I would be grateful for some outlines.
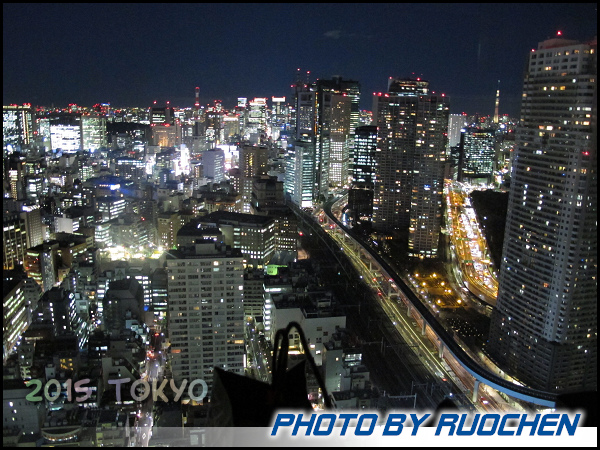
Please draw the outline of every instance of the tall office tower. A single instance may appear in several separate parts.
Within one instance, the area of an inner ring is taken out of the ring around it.
[[[24,333],[27,329],[31,322],[31,316],[28,312],[28,307],[25,292],[25,279],[21,278],[3,276],[3,312],[4,316],[3,323],[3,362],[5,362]]]
[[[27,248],[34,247],[43,243],[44,239],[44,231],[42,221],[41,209],[36,206],[20,213],[20,217],[24,220],[27,234]]]
[[[521,112],[521,124],[517,132],[497,303],[491,319],[489,352],[507,373],[529,386],[553,392],[571,392],[597,389],[597,118],[596,78],[597,74],[596,40],[585,43],[558,38],[542,41],[530,54],[528,70],[525,74]]]
[[[244,138],[258,144],[261,143],[261,135],[265,138],[270,135],[270,127],[268,121],[267,102],[267,98],[255,98],[249,102],[248,115],[248,120],[244,135]]]
[[[282,132],[286,130],[287,122],[287,112],[288,108],[285,104],[286,97],[272,97],[271,122],[270,121],[271,126],[272,134],[273,141],[277,141],[279,138]]]
[[[219,183],[225,180],[225,155],[224,150],[217,148],[213,149],[209,149],[208,151],[202,152],[202,163],[204,170],[204,176],[210,179],[215,183]]]
[[[248,213],[250,212],[252,189],[254,178],[266,174],[269,157],[269,152],[268,147],[264,146],[244,144],[239,149],[239,162],[241,191],[243,203],[243,212]]]
[[[3,219],[3,269],[6,270],[14,269],[16,266],[24,264],[26,252],[29,247],[25,219],[23,216],[16,212],[10,213],[4,210]]]
[[[377,126],[367,125],[356,128],[354,139],[354,154],[352,172],[352,180],[351,189],[349,193],[348,206],[354,221],[370,220],[373,209],[373,192],[375,176],[375,154],[377,147]]]
[[[374,186],[373,223],[375,230],[384,234],[400,236],[408,230],[408,256],[427,258],[436,257],[441,225],[442,198],[449,102],[443,94],[437,95],[428,93],[429,82],[418,79],[390,79],[388,93],[374,96],[374,107],[379,145],[375,153],[376,175]]]
[[[33,109],[29,103],[22,106],[13,105],[9,106],[3,106],[3,154],[5,158],[16,150],[20,150],[33,143],[34,137],[34,114]]]
[[[107,136],[106,117],[98,115],[82,115],[81,120],[83,150],[94,152],[107,148]]]
[[[285,159],[286,165],[284,189],[286,193],[290,198],[291,202],[300,207],[312,207],[313,201],[318,195],[318,190],[314,187],[319,185],[320,174],[319,165],[320,161],[317,157],[316,144],[316,116],[317,112],[316,95],[313,85],[305,84],[299,79],[295,86],[295,111],[294,118],[295,126],[293,138],[288,147]]]
[[[320,157],[321,165],[321,173],[319,189],[319,193],[326,194],[329,186],[340,187],[347,185],[350,172],[349,162],[351,157],[354,141],[354,131],[359,125],[360,84],[356,81],[346,80],[339,76],[335,76],[330,80],[317,80],[315,84],[317,95],[317,152]]]
[[[217,366],[240,375],[244,374],[244,318],[243,301],[244,271],[243,258],[240,251],[227,249],[224,245],[208,239],[169,251],[166,262],[168,275],[168,330],[173,377],[179,384],[183,379],[192,380],[201,379],[206,382],[210,396],[213,368]]]
[[[298,80],[295,86],[295,143],[299,144],[302,149],[294,149],[292,156],[302,153],[303,155],[312,148],[314,164],[314,179],[313,200],[327,195],[330,185],[337,186],[343,186],[348,183],[349,169],[349,162],[353,145],[354,130],[359,125],[359,111],[360,89],[359,83],[355,81],[345,80],[338,76],[328,80],[318,80],[314,83],[305,82]]]
[[[494,129],[482,129],[469,127],[463,129],[464,139],[462,143],[463,161],[459,175],[459,181],[463,181],[466,178],[472,179],[479,178],[484,178],[491,182],[494,168],[495,154],[496,133]]]
[[[461,114],[449,114],[448,137],[448,148],[454,147],[459,145],[461,137],[461,130],[467,126],[467,119],[466,113]],[[449,149],[446,154],[449,155]]]
[[[5,181],[8,181],[10,188],[10,197],[14,200],[25,200],[25,188],[26,162],[25,157],[21,156],[18,154],[12,154],[9,158],[3,160],[3,165]]]
[[[288,147],[285,159],[285,174],[284,189],[291,202],[302,208],[312,208],[314,203],[315,196],[315,145],[311,142],[296,141]]]

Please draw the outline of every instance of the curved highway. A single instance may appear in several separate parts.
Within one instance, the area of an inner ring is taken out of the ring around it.
[[[324,205],[323,209],[329,220],[346,233],[368,253],[394,281],[397,287],[411,303],[445,346],[468,372],[476,379],[498,390],[522,400],[549,407],[555,407],[558,395],[553,393],[538,390],[515,384],[500,377],[482,367],[473,360],[460,346],[422,303],[390,265],[378,254],[368,247],[363,245],[360,237],[356,236],[354,232],[346,227],[331,212],[332,205],[340,198],[335,198]]]

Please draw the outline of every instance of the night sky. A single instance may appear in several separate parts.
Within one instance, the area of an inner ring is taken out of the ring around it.
[[[501,92],[500,112],[518,116],[523,74],[529,51],[560,30],[567,39],[588,40],[597,34],[597,8],[595,3],[393,4],[378,3],[210,4],[5,4],[3,8],[3,103],[66,106],[69,102],[88,107],[96,103],[109,103],[113,106],[151,106],[154,100],[162,107],[168,100],[172,106],[193,106],[195,86],[199,86],[201,104],[207,104],[216,99],[222,100],[225,108],[233,108],[238,97],[290,96],[298,67],[304,75],[311,70],[311,80],[337,75],[359,81],[362,87],[361,108],[372,109],[372,92],[385,92],[389,77],[419,76],[430,81],[430,89],[450,96],[452,113],[493,114],[495,93],[499,79]]]

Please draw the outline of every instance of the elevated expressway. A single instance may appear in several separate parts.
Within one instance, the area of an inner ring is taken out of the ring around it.
[[[363,245],[360,238],[351,230],[342,224],[332,213],[332,205],[341,199],[338,197],[324,204],[325,223],[320,224],[313,214],[293,207],[300,220],[307,225],[322,238],[327,245],[323,225],[331,233],[341,233],[343,239],[350,240],[354,248],[366,259],[371,270],[382,275],[377,278],[381,289],[385,289],[387,298],[396,298],[398,305],[403,305],[407,308],[408,316],[414,318],[421,330],[421,336],[427,336],[437,349],[439,357],[444,360],[462,381],[465,386],[472,385],[472,400],[475,404],[478,400],[480,384],[484,384],[507,395],[523,401],[550,408],[555,408],[557,399],[556,394],[529,388],[512,382],[490,371],[476,362],[468,349],[463,348],[439,322],[429,309],[420,301],[412,290],[387,262],[384,258],[367,246]],[[352,264],[348,259],[342,258],[340,262],[344,270],[344,264]],[[465,375],[471,379],[465,381]]]
[[[498,283],[490,266],[489,251],[484,237],[479,227],[475,213],[470,203],[468,192],[460,183],[454,182],[445,184],[445,195],[447,204],[446,225],[451,239],[453,250],[453,261],[455,255],[457,260],[454,266],[457,276],[472,293],[488,305],[495,307],[498,290]]]

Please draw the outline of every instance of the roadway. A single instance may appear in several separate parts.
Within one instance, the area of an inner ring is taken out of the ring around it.
[[[506,394],[525,401],[549,407],[554,407],[556,403],[556,394],[533,389],[517,384],[491,372],[473,360],[467,353],[452,337],[437,320],[429,310],[416,296],[403,280],[387,262],[378,254],[369,248],[361,245],[362,249],[380,266],[380,270],[385,277],[393,280],[393,284],[396,288],[394,293],[407,305],[414,309],[425,325],[431,327],[433,335],[443,347],[443,351],[451,354],[466,373],[470,374],[477,382],[475,388],[482,382]],[[329,201],[325,206],[324,210],[329,222],[333,224],[359,245],[361,239],[356,236],[335,217],[331,210],[332,204],[340,198]]]
[[[498,290],[498,283],[494,271],[491,267],[491,262],[485,238],[480,228],[474,211],[470,203],[469,192],[462,184],[455,182],[445,182],[445,192],[447,207],[446,226],[451,238],[451,247],[456,256],[459,268],[458,273],[464,284],[474,295],[491,306],[495,306]]]
[[[247,366],[250,370],[252,376],[256,379],[267,383],[271,383],[271,361],[270,352],[264,339],[257,332],[254,318],[248,316],[246,323],[246,340],[248,360]]]

